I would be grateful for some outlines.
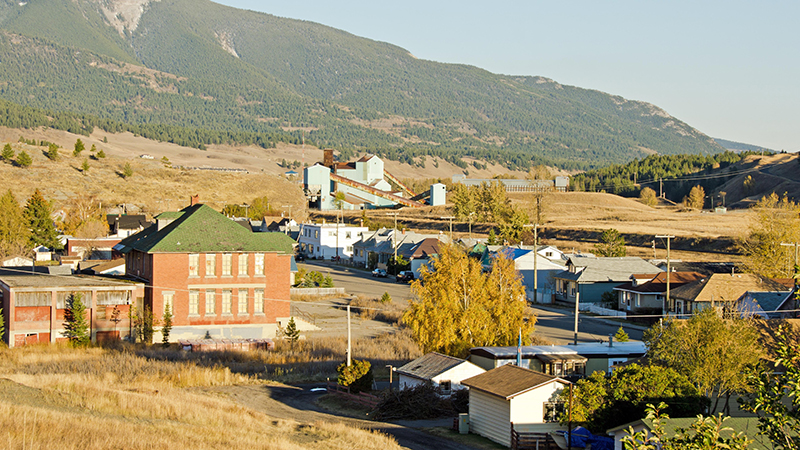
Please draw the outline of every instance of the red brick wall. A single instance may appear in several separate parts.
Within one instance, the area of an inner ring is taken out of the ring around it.
[[[146,290],[145,301],[152,309],[156,317],[163,315],[163,295],[165,291],[173,292],[173,326],[276,323],[276,317],[286,317],[290,315],[290,272],[291,256],[274,253],[266,253],[264,260],[265,274],[255,274],[255,258],[251,252],[248,258],[248,275],[239,276],[238,263],[239,253],[232,253],[231,276],[222,276],[223,257],[221,252],[216,254],[215,275],[206,277],[205,272],[205,254],[200,254],[198,276],[189,277],[189,257],[187,253],[158,253],[150,255],[153,269],[150,283],[153,287]],[[200,289],[198,316],[189,316],[189,285],[203,285]],[[265,305],[264,315],[255,315],[253,306],[254,284],[264,288]],[[248,314],[241,316],[237,315],[238,285],[247,285],[248,297]],[[213,316],[205,313],[205,290],[216,289],[215,303],[216,309]],[[231,315],[222,315],[222,291],[225,287],[232,289]]]

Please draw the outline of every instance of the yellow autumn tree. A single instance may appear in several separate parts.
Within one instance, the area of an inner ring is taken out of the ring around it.
[[[794,248],[780,245],[800,242],[800,205],[788,199],[786,195],[780,198],[777,194],[773,193],[762,198],[749,212],[749,225],[747,234],[739,244],[747,258],[746,262],[747,268],[752,272],[765,277],[790,277],[793,273],[794,257]]]
[[[460,357],[466,356],[470,348],[480,346],[515,346],[521,329],[524,344],[529,344],[536,317],[526,313],[524,289],[513,262],[501,255],[495,259],[491,271],[484,273],[480,261],[468,257],[465,252],[452,245],[441,245],[439,254],[434,260],[430,269],[424,266],[420,269],[421,277],[411,286],[415,297],[403,317],[403,322],[411,328],[415,340],[425,352],[434,351]]]

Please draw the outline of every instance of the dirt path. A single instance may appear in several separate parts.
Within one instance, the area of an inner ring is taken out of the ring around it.
[[[403,425],[358,419],[334,415],[316,406],[315,399],[324,393],[309,391],[314,387],[320,387],[320,385],[309,385],[297,386],[279,385],[261,386],[230,386],[215,388],[214,391],[228,395],[231,399],[245,406],[277,418],[294,420],[302,423],[327,422],[341,422],[351,426],[379,431],[394,437],[401,446],[414,450],[456,450],[473,448],[430,434],[414,428],[444,425],[449,419],[433,421],[405,421]]]

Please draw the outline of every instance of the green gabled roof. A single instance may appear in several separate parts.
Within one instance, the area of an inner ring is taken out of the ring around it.
[[[121,241],[119,245],[124,253],[133,250],[149,253],[158,253],[162,252],[173,253],[228,252],[274,252],[291,253],[294,240],[281,233],[253,233],[206,205],[198,204],[186,208],[179,212],[162,213],[155,219],[175,219],[160,230],[156,224]]]

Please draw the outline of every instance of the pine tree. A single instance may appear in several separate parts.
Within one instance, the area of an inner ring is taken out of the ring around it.
[[[629,336],[624,330],[622,326],[621,325],[614,336],[614,339],[618,342],[628,342],[629,340]]]
[[[131,177],[133,174],[133,170],[129,162],[126,162],[121,172],[121,176],[126,179]]]
[[[98,159],[105,158],[106,156],[105,152],[101,149],[96,155],[96,156]]]
[[[65,330],[63,334],[69,341],[73,347],[85,346],[89,344],[90,340],[88,333],[89,329],[86,318],[85,306],[83,302],[81,293],[72,293],[67,299],[67,303],[64,315],[65,321],[63,325]]]
[[[0,256],[12,256],[26,254],[30,247],[28,222],[22,209],[13,194],[10,190],[0,197]]]
[[[9,143],[6,143],[3,148],[2,153],[0,156],[2,156],[2,159],[8,162],[12,161],[15,155],[15,153],[13,149]]]
[[[32,165],[32,158],[23,150],[18,154],[16,159],[16,163],[19,167],[26,168]]]
[[[58,146],[55,144],[51,143],[46,154],[47,158],[51,160],[52,161],[56,161],[59,159]]]
[[[601,243],[594,246],[596,251],[600,256],[607,257],[622,257],[626,256],[625,240],[618,230],[611,228],[605,230],[601,235],[600,239]]]
[[[90,149],[90,152],[93,153],[97,152],[96,151],[96,145],[94,144],[93,143]]]
[[[289,321],[284,331],[285,338],[289,341],[293,349],[294,343],[298,340],[300,336],[300,332],[297,328],[296,324],[293,317],[290,317]]]
[[[169,337],[173,324],[173,314],[171,309],[171,305],[167,303],[164,307],[164,312],[162,318],[162,326],[161,330],[162,334],[162,343],[165,347],[169,345]]]
[[[391,295],[387,292],[384,292],[380,299],[380,302],[386,304],[391,303],[393,299],[392,299]]]
[[[73,156],[78,157],[85,148],[84,144],[81,139],[77,139],[74,146]]]
[[[84,159],[84,160],[81,167],[83,173],[85,173],[89,171],[90,167],[88,161],[88,159]]]
[[[30,238],[30,242],[33,247],[41,245],[51,249],[59,249],[62,247],[53,221],[51,217],[51,204],[42,196],[41,192],[37,189],[27,202],[24,213],[31,231]]]

